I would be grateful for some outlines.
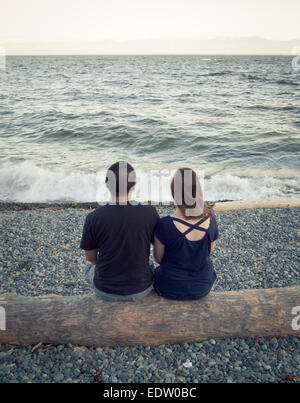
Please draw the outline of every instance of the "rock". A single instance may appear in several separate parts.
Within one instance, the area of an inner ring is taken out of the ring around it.
[[[74,352],[78,354],[80,356],[84,355],[88,350],[86,347],[74,347]]]
[[[186,368],[190,368],[194,365],[189,361],[188,361],[184,363],[183,362],[183,367]]]
[[[64,375],[62,374],[58,374],[56,375],[55,375],[53,379],[55,382],[59,382],[63,381],[64,377]]]

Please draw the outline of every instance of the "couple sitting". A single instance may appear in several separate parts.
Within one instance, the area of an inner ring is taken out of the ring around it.
[[[135,172],[131,165],[124,162],[117,162],[109,168],[106,177],[106,184],[111,194],[110,202],[88,214],[85,222],[80,246],[85,252],[86,258],[89,263],[86,267],[85,278],[94,288],[97,295],[108,301],[135,301],[147,295],[153,289],[164,298],[179,300],[191,300],[201,298],[208,294],[216,278],[215,272],[209,256],[218,236],[217,222],[211,209],[205,208],[199,181],[195,172],[187,168],[179,169],[172,178],[171,189],[176,208],[174,214],[160,219],[155,207],[134,202],[131,197],[136,181]],[[156,268],[149,257],[151,242],[154,247],[153,252],[155,260],[160,265]]]

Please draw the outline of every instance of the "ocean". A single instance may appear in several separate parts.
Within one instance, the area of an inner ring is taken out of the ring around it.
[[[0,202],[89,202],[106,200],[107,194],[104,182],[105,170],[118,159],[128,161],[137,169],[138,177],[135,199],[141,200],[170,199],[169,177],[178,167],[190,167],[202,172],[205,199],[211,201],[287,197],[300,197],[300,73],[292,69],[292,56],[196,56],[7,56],[5,69],[0,70]],[[154,185],[149,192],[149,184],[163,177],[161,194]]]

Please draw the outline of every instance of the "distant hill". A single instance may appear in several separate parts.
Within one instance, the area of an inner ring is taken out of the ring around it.
[[[66,55],[71,54],[263,54],[275,54],[291,55],[294,47],[300,47],[300,38],[292,40],[272,40],[259,37],[216,37],[211,39],[178,38],[174,39],[170,38],[160,38],[139,40],[121,41],[106,40],[98,41],[86,41],[78,40],[42,42],[0,42],[0,46],[6,47],[6,54],[29,54],[33,55],[40,54]]]

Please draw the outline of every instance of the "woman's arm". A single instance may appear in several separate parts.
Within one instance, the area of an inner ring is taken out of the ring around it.
[[[154,248],[153,250],[154,258],[157,263],[161,263],[162,260],[164,255],[165,249],[165,245],[163,245],[155,236],[154,238]]]
[[[216,241],[212,241],[214,242],[211,242],[211,249],[210,250],[212,251],[214,249]]]

